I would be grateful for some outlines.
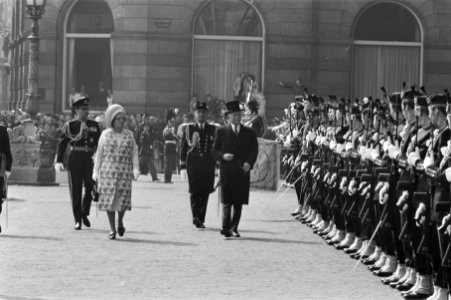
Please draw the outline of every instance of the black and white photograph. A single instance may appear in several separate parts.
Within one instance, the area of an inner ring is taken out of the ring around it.
[[[393,300],[402,299],[451,300],[451,0],[0,0],[0,300],[194,299],[216,300],[231,299]]]

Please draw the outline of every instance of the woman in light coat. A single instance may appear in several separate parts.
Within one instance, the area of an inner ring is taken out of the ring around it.
[[[98,187],[99,199],[98,206],[99,210],[107,211],[107,214],[110,227],[109,239],[116,239],[116,234],[115,213],[118,212],[118,221],[117,232],[119,236],[123,236],[125,229],[123,222],[123,218],[126,210],[131,210],[131,198],[132,180],[138,178],[139,174],[139,169],[138,148],[135,141],[133,132],[123,127],[126,121],[126,112],[124,108],[118,104],[113,104],[105,111],[105,125],[107,128],[102,133],[98,145],[95,157],[93,178],[97,183]]]

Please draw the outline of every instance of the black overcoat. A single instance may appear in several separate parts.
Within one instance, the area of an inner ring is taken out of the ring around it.
[[[13,160],[10,148],[10,145],[9,136],[6,128],[0,125],[0,170],[5,171],[11,171],[12,164]],[[2,193],[6,191],[3,189],[4,185],[4,178],[5,175],[2,171],[2,174],[0,174],[0,202],[3,200],[1,199],[7,196]],[[2,163],[6,164],[3,167]],[[3,155],[4,159],[1,158]],[[1,207],[0,210],[1,212]]]
[[[258,152],[258,142],[255,132],[251,129],[241,125],[239,135],[237,137],[230,124],[217,129],[215,136],[213,148],[216,156],[220,162],[220,174],[222,198],[222,203],[241,204],[249,204],[250,172],[245,173],[242,168],[243,165],[246,161],[252,168],[257,158]],[[234,160],[227,162],[222,159],[223,153],[229,153],[234,154]]]
[[[212,150],[216,126],[206,123],[204,124],[204,128],[202,131],[200,127],[197,123],[195,124],[188,124],[184,130],[181,149],[181,166],[186,165],[189,185],[189,193],[211,194],[214,190],[215,167],[216,165]],[[192,147],[188,144],[188,140],[191,143],[194,132],[198,132],[200,138],[198,143]]]

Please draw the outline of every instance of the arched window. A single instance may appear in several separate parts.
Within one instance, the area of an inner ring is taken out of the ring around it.
[[[213,97],[221,100],[228,101],[234,99],[233,85],[234,81],[241,73],[252,74],[261,90],[264,77],[264,27],[261,16],[251,1],[237,0],[209,0],[200,8],[193,24],[194,39],[193,44],[193,77],[192,92],[199,95],[200,99],[204,100],[204,95],[209,94]]]
[[[353,67],[353,97],[371,96],[375,97],[380,96],[380,87],[385,86],[388,91],[400,91],[403,80],[409,85],[422,84],[422,60],[423,44],[422,28],[419,21],[413,12],[405,6],[391,2],[374,4],[366,9],[358,18],[354,28]]]
[[[86,94],[89,96],[92,110],[103,110],[107,107],[106,100],[108,94],[108,90],[112,91],[112,48],[110,42],[111,34],[114,30],[113,18],[110,10],[107,4],[102,0],[77,0],[70,9],[65,25],[64,52],[63,108],[65,111],[70,109],[71,101],[75,93]]]

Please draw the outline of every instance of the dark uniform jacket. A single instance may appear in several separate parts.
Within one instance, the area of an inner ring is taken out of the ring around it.
[[[440,222],[444,214],[449,213],[449,207],[450,187],[443,170],[440,170],[440,165],[443,158],[443,155],[440,148],[448,146],[446,145],[451,136],[450,128],[446,127],[440,131],[439,131],[437,135],[433,137],[432,145],[432,151],[434,155],[434,164],[432,167],[438,170],[438,176],[430,181],[434,187],[433,188],[433,192],[431,200],[431,220],[435,220]]]
[[[214,179],[215,165],[216,165],[212,150],[216,126],[210,124],[206,122],[202,131],[198,123],[188,125],[184,128],[181,150],[181,167],[186,166],[188,176],[189,188],[189,193],[195,193],[208,194],[214,192]],[[199,136],[199,140],[197,144],[192,144],[193,138],[193,133],[198,132]]]
[[[170,129],[172,128],[166,126],[164,130],[163,131],[163,137],[165,144],[164,149],[164,153],[167,155],[176,155],[177,151],[177,137],[174,132],[174,129]]]
[[[2,126],[0,126],[0,155],[5,155],[5,166],[1,165],[2,164],[2,160],[0,160],[0,169],[3,170],[3,168],[7,171],[11,171],[12,163],[13,161],[10,146],[9,136],[6,128]]]
[[[5,171],[11,171],[12,164],[13,160],[10,148],[9,138],[6,127],[0,126],[0,204],[1,204],[2,198],[6,197],[6,189],[4,189],[5,179]],[[1,211],[1,206],[0,207],[0,213]]]
[[[223,203],[242,204],[248,204],[249,200],[250,176],[250,172],[245,173],[242,168],[243,165],[246,161],[252,168],[257,158],[258,152],[258,145],[257,138],[253,130],[240,124],[240,131],[237,137],[230,124],[217,129],[213,147],[215,154],[220,162],[220,177]],[[230,153],[235,155],[233,161],[223,161],[223,153]]]
[[[79,170],[84,169],[92,164],[92,159],[85,159],[88,157],[92,157],[97,147],[101,132],[97,122],[89,119],[85,121],[86,126],[81,131],[82,122],[78,120],[73,120],[66,123],[63,128],[63,132],[60,138],[57,151],[57,163],[63,163],[63,157],[67,147],[69,146],[68,170]],[[88,166],[85,165],[87,162]]]

